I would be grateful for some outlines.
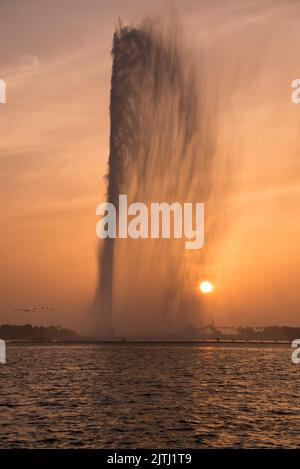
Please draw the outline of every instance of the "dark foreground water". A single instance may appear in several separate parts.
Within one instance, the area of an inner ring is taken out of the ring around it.
[[[300,447],[300,365],[291,364],[291,348],[286,345],[215,345],[211,346],[150,344],[144,345],[114,344],[105,345],[7,345],[7,365],[0,365],[0,416],[1,420],[0,447],[57,448],[88,447],[93,448],[178,447],[194,448],[209,447]]]

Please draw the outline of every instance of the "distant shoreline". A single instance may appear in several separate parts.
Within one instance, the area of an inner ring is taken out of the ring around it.
[[[219,327],[212,324],[198,329],[189,326],[184,330],[177,334],[165,334],[160,336],[155,334],[125,335],[118,334],[113,332],[96,335],[82,335],[71,330],[57,326],[32,326],[31,324],[19,325],[13,325],[5,324],[0,326],[0,338],[8,342],[17,343],[59,344],[66,343],[82,344],[87,343],[102,344],[146,343],[185,344],[289,344],[295,339],[300,338],[300,327],[278,326],[252,327]]]
[[[154,339],[131,339],[127,340],[109,339],[105,340],[105,339],[94,340],[90,339],[66,340],[29,340],[8,339],[6,344],[17,344],[40,345],[107,345],[149,345],[153,344],[169,345],[232,345],[289,345],[292,343],[287,340],[248,340],[238,339],[234,340],[226,339],[204,339],[194,340],[180,339],[176,340],[160,339],[162,340]]]

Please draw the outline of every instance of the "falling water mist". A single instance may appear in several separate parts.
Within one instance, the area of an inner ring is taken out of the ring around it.
[[[213,247],[222,222],[222,196],[225,188],[217,185],[216,154],[216,136],[217,116],[216,97],[203,70],[198,73],[192,54],[184,47],[181,29],[174,25],[166,27],[155,21],[148,20],[137,28],[119,26],[114,34],[112,54],[113,58],[110,107],[111,130],[107,182],[107,201],[118,207],[118,194],[128,194],[128,203],[139,201],[148,205],[152,202],[205,202],[205,247],[197,251],[188,252],[184,247],[184,240],[170,239],[106,239],[102,241],[99,253],[99,281],[93,309],[98,321],[97,327],[100,335],[114,328],[117,333],[150,336],[183,333],[187,328],[200,324],[202,307],[196,284],[209,268],[209,253]]]

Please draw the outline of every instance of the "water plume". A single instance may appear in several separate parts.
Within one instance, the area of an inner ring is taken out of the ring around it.
[[[113,60],[111,84],[110,113],[111,127],[107,182],[107,201],[118,207],[118,194],[128,194],[128,203],[139,201],[148,204],[152,202],[202,202],[206,203],[205,220],[205,249],[189,252],[184,249],[184,240],[162,239],[115,240],[107,238],[102,242],[99,257],[99,281],[95,302],[100,334],[114,326],[118,333],[147,335],[178,334],[201,317],[201,305],[196,290],[200,272],[204,272],[210,245],[214,240],[221,218],[219,194],[214,183],[216,147],[216,96],[211,92],[205,72],[198,74],[193,57],[184,46],[181,29],[173,24],[166,27],[156,21],[146,19],[139,28],[118,26],[114,35],[112,52]]]

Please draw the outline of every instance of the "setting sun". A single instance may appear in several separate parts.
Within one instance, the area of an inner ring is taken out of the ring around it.
[[[213,291],[214,287],[212,283],[208,281],[202,281],[199,286],[200,291],[205,294],[210,293]]]

